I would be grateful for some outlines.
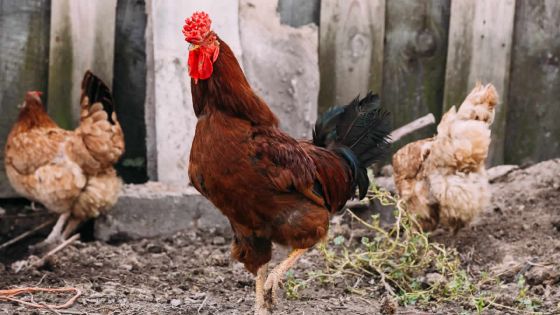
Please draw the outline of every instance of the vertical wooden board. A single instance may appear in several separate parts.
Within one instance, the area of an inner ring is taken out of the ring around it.
[[[509,92],[509,97],[504,96],[504,101],[508,101],[504,162],[508,164],[517,164],[529,162],[536,162],[560,156],[560,108],[559,103],[560,97],[560,2],[555,0],[545,0],[543,1],[517,1],[515,16],[515,29],[513,43]]]
[[[385,0],[352,0],[348,1],[340,0],[323,0],[321,4],[320,23],[320,54],[319,59],[321,76],[319,102],[319,111],[323,112],[332,106],[346,104],[359,94],[364,95],[369,89],[376,93],[381,93],[384,40],[385,12]]]
[[[473,88],[477,81],[493,83],[502,97],[508,95],[509,76],[515,7],[515,0],[497,0],[493,1],[477,0],[475,1],[454,1],[451,19],[452,23],[449,42],[451,46],[458,43],[460,47],[451,52],[447,61],[449,69],[446,76],[446,92],[445,109],[455,104],[460,104],[469,91]],[[497,107],[495,120],[492,126],[492,140],[487,165],[501,165],[504,161],[505,117],[507,109],[506,102],[502,101]],[[454,67],[455,63],[459,62],[460,66]],[[465,60],[470,60],[467,67]]]
[[[146,45],[145,38],[146,22],[145,0],[118,0],[117,7],[115,33],[114,68],[113,91],[114,99],[116,106],[116,111],[125,136],[125,152],[121,160],[117,165],[118,172],[126,183],[141,183],[147,181],[146,164],[146,127],[145,116],[146,76]]]
[[[189,78],[187,68],[188,45],[185,41],[181,31],[186,17],[190,17],[193,12],[202,10],[207,12],[212,20],[212,28],[225,41],[231,46],[239,61],[241,61],[238,19],[238,1],[221,1],[217,0],[207,1],[161,0],[148,0],[146,4],[148,17],[147,44],[146,50],[148,54],[147,75],[148,85],[146,99],[146,116],[148,140],[148,171],[151,179],[178,185],[184,185],[188,183],[187,169],[190,150],[197,120],[193,112]]]
[[[18,115],[17,105],[22,102],[25,92],[29,90],[37,90],[46,92],[48,79],[49,31],[50,25],[50,0],[24,0],[20,1],[0,0],[0,41],[0,154],[2,158],[0,162],[0,198],[13,197],[17,194],[12,190],[4,171],[4,148],[6,139]]]
[[[426,0],[418,1],[393,0],[387,1],[386,16],[386,40],[384,54],[382,103],[391,111],[394,129],[404,125],[428,113],[433,113],[437,119],[441,117],[447,49],[448,30],[450,9],[450,0],[430,1]],[[431,136],[435,131],[435,126],[431,126],[404,138],[395,144],[394,150],[414,140]]]
[[[264,99],[274,113],[278,116],[281,128],[296,138],[310,138],[312,134],[312,128],[317,116],[317,102],[319,87],[318,48],[318,28],[313,22],[299,27],[293,27],[282,23],[282,14],[290,16],[290,12],[300,9],[295,6],[291,7],[283,0],[282,13],[278,14],[278,0],[268,1],[240,0],[240,35],[245,73],[249,82],[256,93]],[[305,19],[303,14],[299,11],[299,20],[291,19],[290,22],[299,25],[303,21],[311,21],[313,12],[311,9]]]
[[[475,8],[474,1],[453,0],[451,3],[448,50],[445,80],[444,100],[443,102],[444,106],[443,111],[445,112],[454,105],[460,105],[466,96],[467,89],[469,88],[469,74],[471,61],[473,29],[472,24],[474,17]]]
[[[56,121],[64,128],[73,128],[79,119],[79,106],[80,84],[86,70],[90,70],[104,81],[108,86],[112,86],[113,72],[116,7],[116,0],[98,0],[94,1],[82,0],[60,0],[52,2],[49,83],[49,112]]]
[[[515,5],[515,0],[505,0],[495,1],[477,0],[476,4],[473,37],[473,52],[471,60],[471,70],[469,76],[469,86],[472,87],[477,81],[492,82],[502,97],[506,97],[508,94],[511,53],[511,47],[513,36],[513,32]],[[507,102],[502,101],[496,108],[495,120],[492,125],[492,143],[489,152],[488,164],[493,165],[504,164],[504,151]]]
[[[278,0],[277,11],[280,16],[280,23],[292,26],[293,27],[298,27],[313,23],[314,25],[319,25],[320,17],[321,0],[308,0],[304,1],[296,0]]]

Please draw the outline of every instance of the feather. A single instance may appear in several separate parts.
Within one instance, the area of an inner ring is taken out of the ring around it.
[[[376,161],[381,159],[389,146],[388,137],[391,130],[389,115],[387,111],[382,107],[378,96],[370,92],[363,98],[357,97],[345,106],[334,107],[327,111],[316,123],[313,134],[313,143],[318,146],[328,148],[335,152],[346,161],[352,172],[354,188],[358,186],[360,193],[360,199],[364,197],[369,187],[369,181],[366,168]]]
[[[336,106],[331,108],[320,117],[317,121],[314,128],[313,133],[313,143],[318,146],[322,147],[326,147],[328,143],[331,143],[336,137],[336,126],[339,120],[340,115],[344,112],[344,107],[340,106]]]
[[[109,123],[110,122],[113,126],[115,123],[112,117],[112,114],[114,110],[114,104],[112,94],[110,90],[101,79],[100,79],[88,70],[85,74],[82,83],[82,93],[81,102],[86,95],[89,101],[89,107],[96,103],[102,103],[103,109],[107,114]]]

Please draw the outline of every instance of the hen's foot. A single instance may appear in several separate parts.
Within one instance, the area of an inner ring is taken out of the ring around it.
[[[57,238],[52,238],[49,240],[45,240],[33,245],[30,245],[28,248],[31,255],[39,256],[40,257],[47,253],[58,246],[59,245],[64,241],[61,236]]]

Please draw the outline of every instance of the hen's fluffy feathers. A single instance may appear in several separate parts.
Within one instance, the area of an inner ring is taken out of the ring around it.
[[[74,217],[80,219],[95,217],[112,206],[116,201],[120,192],[121,182],[112,166],[124,152],[124,140],[121,128],[112,109],[112,100],[109,89],[97,78],[87,71],[84,79],[81,103],[81,118],[80,125],[74,132],[60,129],[48,116],[38,94],[28,93],[19,117],[7,140],[5,161],[6,171],[11,184],[17,192],[28,198],[43,203],[49,210],[59,213],[71,212]]]
[[[438,133],[435,137],[414,142],[403,147],[393,157],[394,177],[398,192],[407,205],[407,210],[416,215],[424,230],[433,230],[440,224],[456,230],[467,224],[488,204],[490,197],[484,163],[487,157],[490,143],[490,125],[493,121],[495,108],[499,98],[495,89],[491,84],[484,86],[478,84],[465,100],[458,111],[453,107],[444,115],[437,129]]]

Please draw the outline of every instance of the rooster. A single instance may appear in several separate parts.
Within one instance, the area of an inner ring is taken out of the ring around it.
[[[330,215],[342,209],[348,199],[353,197],[358,187],[360,199],[364,197],[369,185],[366,168],[380,157],[388,148],[389,114],[381,107],[377,95],[369,94],[362,99],[355,99],[348,106],[331,108],[316,124],[312,141],[297,141],[279,129],[277,119],[263,100],[257,96],[250,86],[230,48],[211,28],[211,20],[205,12],[195,12],[186,22],[182,32],[190,45],[188,63],[194,111],[198,119],[190,156],[188,175],[193,186],[207,198],[229,219],[234,235],[232,246],[232,257],[244,264],[245,268],[256,276],[256,297],[255,314],[269,314],[276,302],[277,288],[285,272],[310,248],[327,236]],[[273,243],[289,247],[293,250],[286,259],[268,273]]]
[[[27,93],[20,110],[19,116],[8,137],[5,152],[5,167],[9,181],[15,190],[24,197],[42,203],[47,209],[60,215],[52,231],[46,239],[34,247],[37,251],[51,248],[70,236],[83,220],[96,217],[114,205],[120,193],[122,184],[113,166],[123,153],[124,147],[123,133],[114,112],[112,96],[107,86],[89,71],[85,74],[82,85],[80,124],[76,130],[70,131],[62,129],[49,117],[41,100],[41,92],[33,91]]]
[[[393,156],[394,179],[399,194],[407,206],[407,210],[412,213],[425,231],[434,230],[439,224],[452,229],[454,233],[472,221],[490,200],[488,181],[485,169],[485,164],[491,139],[490,126],[494,119],[495,107],[498,102],[497,90],[490,84],[484,86],[478,83],[457,111],[454,105],[443,117],[437,128],[437,135],[432,138],[417,141],[406,145]]]

